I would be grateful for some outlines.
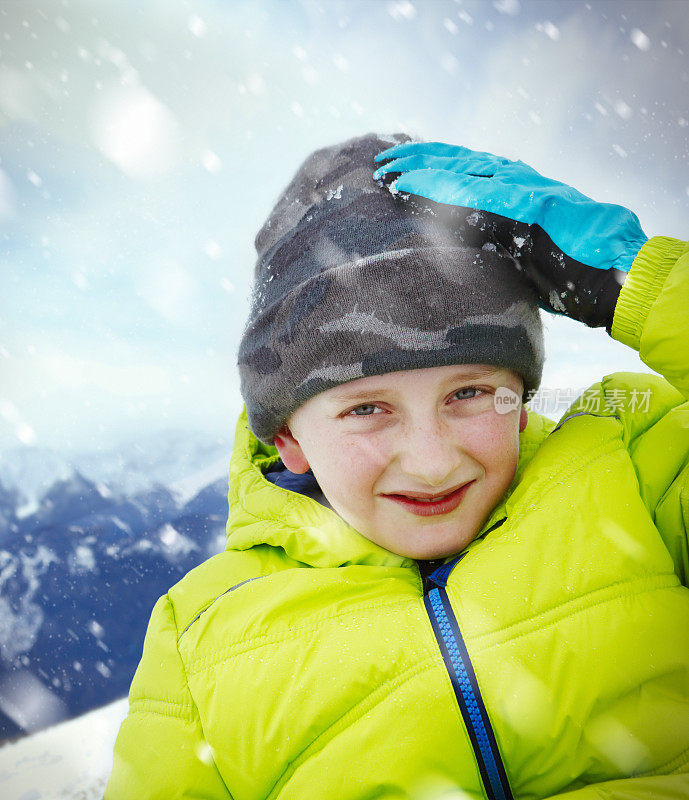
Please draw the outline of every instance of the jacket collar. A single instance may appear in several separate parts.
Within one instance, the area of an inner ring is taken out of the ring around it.
[[[302,488],[309,493],[299,493],[300,484],[295,484],[295,490],[288,490],[268,480],[263,473],[280,459],[277,449],[263,443],[255,437],[249,427],[245,405],[237,421],[229,477],[227,539],[226,550],[245,550],[257,545],[266,544],[283,549],[289,558],[313,567],[328,568],[355,564],[386,566],[411,566],[415,561],[391,552],[365,538],[335,512],[311,497],[313,484],[307,476]],[[508,515],[509,499],[537,445],[552,426],[547,419],[531,412],[527,428],[520,435],[520,453],[518,467],[512,484],[485,522],[477,539]]]

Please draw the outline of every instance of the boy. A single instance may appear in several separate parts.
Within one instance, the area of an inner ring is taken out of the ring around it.
[[[403,143],[378,158],[392,158],[373,179],[370,165],[387,143],[372,134],[312,153],[286,189],[256,240],[258,259],[251,315],[238,350],[245,408],[238,421],[231,464],[227,550],[196,568],[155,605],[117,746],[106,798],[340,798],[531,798],[655,800],[689,796],[689,609],[687,539],[689,524],[689,245],[663,237],[647,240],[630,211],[596,203],[516,162],[434,143]],[[541,381],[543,344],[538,305],[608,331],[668,378],[627,372],[608,375],[579,398],[557,424],[522,406]],[[649,389],[650,403],[643,411],[625,400]]]

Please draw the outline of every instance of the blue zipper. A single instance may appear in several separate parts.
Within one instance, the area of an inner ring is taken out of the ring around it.
[[[446,584],[452,570],[468,551],[464,551],[460,556],[435,570],[424,579],[424,603],[444,660],[472,744],[487,797],[491,800],[514,800],[492,727],[464,641],[446,591]],[[430,584],[436,585],[430,589]]]

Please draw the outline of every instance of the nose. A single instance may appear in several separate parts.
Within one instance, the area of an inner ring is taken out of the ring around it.
[[[470,457],[457,437],[457,430],[451,431],[437,416],[410,423],[398,440],[398,457],[401,470],[414,481],[417,486],[441,487],[452,483],[454,479],[465,479],[467,471],[464,463]]]

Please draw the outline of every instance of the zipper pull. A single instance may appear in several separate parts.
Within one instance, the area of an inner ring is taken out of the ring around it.
[[[467,549],[458,556],[448,562],[444,563],[442,559],[427,561],[417,561],[422,579],[423,593],[425,597],[433,587],[444,588],[446,585],[450,574],[456,565],[468,552]]]
[[[425,596],[432,587],[429,580],[432,573],[434,573],[443,563],[443,559],[437,559],[435,560],[417,560],[417,566],[418,566],[422,582],[423,593]]]

